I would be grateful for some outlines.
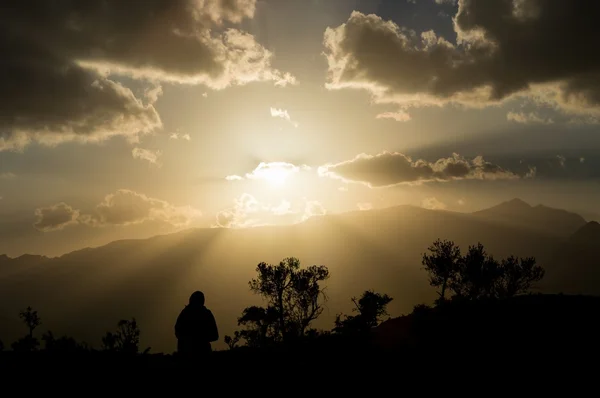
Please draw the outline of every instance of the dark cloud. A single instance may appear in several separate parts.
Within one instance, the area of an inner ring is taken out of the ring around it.
[[[160,93],[159,87],[149,91],[144,102],[110,76],[117,74],[125,74],[135,78],[186,83],[200,83],[219,89],[235,84],[269,80],[281,85],[293,82],[293,77],[271,68],[271,53],[255,41],[253,36],[231,28],[217,33],[224,23],[237,23],[254,15],[256,0],[114,0],[92,1],[60,0],[44,2],[28,0],[0,0],[0,106],[0,150],[21,149],[33,140],[51,145],[64,141],[99,141],[114,135],[124,135],[135,141],[139,134],[147,133],[162,125],[153,103]]]
[[[49,207],[36,209],[35,213],[38,219],[34,226],[38,229],[46,232],[61,229],[68,225],[75,224],[82,224],[94,227],[113,226],[125,226],[142,223],[146,221],[157,221],[169,224],[175,227],[186,227],[196,218],[201,216],[201,212],[189,206],[175,206],[165,201],[147,196],[130,190],[121,189],[106,196],[102,202],[98,204],[91,213],[83,213],[64,203],[60,203]]]
[[[488,180],[505,179],[518,179],[520,176],[491,163],[487,162],[480,156],[470,160],[454,153],[452,157],[440,159],[433,163],[422,160],[414,161],[409,157],[401,153],[385,151],[376,155],[361,154],[350,160],[335,164],[330,164],[320,167],[318,171],[319,175],[343,180],[347,182],[363,183],[371,187],[382,187],[403,184],[416,184],[435,181],[447,181],[463,179],[484,179]]]
[[[417,106],[425,104],[443,105],[449,102],[483,107],[518,95],[568,113],[600,113],[600,60],[593,46],[600,38],[596,20],[600,12],[600,2],[584,0],[460,0],[455,18],[456,45],[430,31],[419,34],[377,16],[353,12],[347,22],[338,27],[326,29],[324,41],[329,65],[329,88],[353,87],[370,89],[381,103],[396,103],[402,106]]]
[[[46,232],[60,230],[67,226],[78,223],[79,211],[66,204],[61,202],[52,206],[36,209],[35,214],[37,219],[33,226],[40,231]]]

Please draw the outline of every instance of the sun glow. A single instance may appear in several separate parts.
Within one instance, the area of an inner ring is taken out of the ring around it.
[[[291,176],[299,171],[298,167],[292,164],[283,162],[273,162],[267,163],[261,162],[253,172],[247,175],[247,178],[263,180],[273,187],[278,188],[284,186]]]

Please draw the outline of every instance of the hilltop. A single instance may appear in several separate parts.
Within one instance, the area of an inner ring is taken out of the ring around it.
[[[518,206],[503,206],[505,219],[498,220],[484,215],[496,212],[469,214],[405,206],[316,217],[297,225],[259,227],[248,229],[195,229],[144,239],[116,241],[101,247],[79,250],[54,258],[25,256],[1,262],[0,295],[0,321],[4,326],[2,340],[9,341],[24,332],[17,316],[19,310],[29,305],[38,309],[45,320],[44,327],[97,345],[103,332],[113,329],[117,320],[136,316],[143,330],[142,345],[152,347],[152,352],[173,352],[175,345],[173,322],[192,291],[200,289],[205,292],[208,305],[215,314],[222,335],[229,334],[237,327],[236,320],[243,308],[260,300],[249,292],[248,283],[258,262],[278,262],[281,258],[292,256],[299,257],[304,265],[325,264],[334,276],[327,283],[328,300],[326,311],[315,324],[316,328],[330,329],[336,313],[350,311],[349,298],[369,288],[390,294],[394,299],[389,308],[390,314],[409,314],[417,303],[430,303],[436,297],[421,269],[421,255],[435,239],[451,239],[464,249],[480,241],[493,256],[534,256],[548,272],[539,287],[541,292],[551,293],[598,294],[599,286],[587,282],[586,266],[559,255],[579,219],[567,212],[542,209],[514,202]],[[568,225],[567,231],[549,231],[539,225]],[[221,340],[215,347],[225,348]],[[522,217],[523,212],[529,212],[530,216]]]

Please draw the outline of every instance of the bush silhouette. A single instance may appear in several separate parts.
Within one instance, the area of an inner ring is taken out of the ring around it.
[[[139,341],[140,331],[136,319],[132,318],[131,320],[120,320],[117,325],[117,331],[114,333],[108,331],[102,339],[102,346],[104,350],[119,352],[130,354],[137,354],[139,351]]]
[[[386,310],[387,306],[393,299],[386,294],[377,293],[371,290],[366,290],[358,300],[356,297],[350,298],[356,307],[352,309],[359,314],[350,316],[346,315],[342,320],[342,314],[336,315],[335,325],[333,331],[336,333],[344,333],[348,334],[361,333],[365,333],[369,331],[380,323],[383,316],[389,315]]]

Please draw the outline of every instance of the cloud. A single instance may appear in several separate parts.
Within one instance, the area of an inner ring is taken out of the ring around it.
[[[229,26],[254,16],[257,0],[166,0],[126,1],[114,0],[75,2],[67,0],[59,0],[33,6],[28,2],[17,2],[3,9],[0,19],[0,51],[2,55],[0,66],[0,150],[20,151],[33,142],[51,146],[70,141],[89,143],[103,141],[115,136],[123,136],[135,144],[140,137],[162,127],[162,122],[154,106],[162,91],[161,82],[200,84],[216,89],[258,81],[269,81],[280,87],[296,83],[294,76],[271,67],[273,54],[257,42],[253,36]],[[139,98],[128,88],[115,80],[115,74],[144,80],[149,86]]]
[[[200,211],[189,206],[175,206],[163,200],[152,198],[140,193],[131,190],[121,189],[114,193],[107,195],[101,203],[96,206],[93,212],[82,220],[87,224],[93,226],[120,225],[123,226],[142,223],[146,221],[160,221],[176,227],[182,227],[187,226],[195,219],[203,215]]]
[[[396,112],[387,112],[381,113],[376,116],[377,119],[384,119],[386,118],[395,120],[399,122],[403,122],[410,121],[411,119],[411,115],[404,111],[398,111]]]
[[[304,214],[301,221],[305,221],[313,217],[322,216],[327,214],[327,210],[324,207],[319,201],[314,200],[312,201],[308,201],[306,204]]]
[[[513,111],[507,113],[507,120],[523,124],[552,124],[554,123],[553,119],[549,118],[544,118],[540,116],[535,112],[531,112],[527,114],[522,112],[511,112]]]
[[[425,198],[422,202],[421,206],[424,208],[432,210],[445,210],[448,206],[434,197],[428,197],[430,198]]]
[[[78,219],[80,215],[79,210],[75,210],[70,206],[63,202],[50,206],[41,208],[37,208],[34,213],[37,219],[35,223],[33,224],[36,229],[43,232],[55,231],[64,229],[66,226],[78,223]]]
[[[238,198],[234,199],[234,205],[217,213],[215,223],[212,227],[227,228],[243,228],[268,225],[273,221],[274,216],[278,218],[284,215],[295,214],[290,208],[290,203],[286,201],[282,201],[279,205],[273,206],[259,202],[252,194],[244,193]]]
[[[364,203],[357,203],[357,206],[359,210],[364,211],[373,209],[373,207],[372,203],[366,202]]]
[[[170,134],[169,139],[177,140],[180,139],[188,141],[191,141],[191,136],[188,134],[181,134],[177,132],[175,132]]]
[[[165,201],[147,196],[131,190],[121,189],[115,192],[105,196],[104,200],[96,206],[91,213],[83,213],[64,203],[60,203],[49,207],[36,209],[35,213],[39,220],[33,225],[38,229],[46,232],[61,229],[68,225],[79,224],[95,227],[116,226],[125,226],[139,224],[148,221],[156,221],[165,223],[175,227],[186,227],[195,219],[203,215],[200,211],[189,206],[175,206]]]
[[[137,147],[132,150],[132,155],[134,159],[145,160],[152,164],[154,164],[160,167],[159,157],[162,155],[161,151],[159,150],[154,151]]]
[[[260,201],[254,196],[248,193],[244,193],[238,198],[234,199],[233,206],[218,212],[216,215],[215,223],[211,227],[218,228],[245,228],[270,225],[293,224],[302,222],[312,217],[326,214],[326,210],[319,201],[303,199],[293,203],[284,199],[279,203],[274,205]]]
[[[400,108],[453,104],[471,107],[493,106],[514,98],[526,99],[537,105],[544,105],[569,115],[600,114],[600,60],[586,43],[594,43],[600,39],[600,29],[591,29],[600,10],[600,3],[586,0],[559,1],[551,0],[459,0],[454,22],[457,43],[451,43],[431,30],[419,33],[373,14],[367,15],[355,10],[345,23],[325,31],[324,43],[328,66],[327,88],[332,89],[352,88],[369,90],[377,103],[397,104]],[[557,57],[557,48],[562,49]]]
[[[482,156],[478,156],[471,160],[454,153],[452,157],[440,159],[433,163],[422,160],[414,161],[409,157],[401,153],[385,151],[377,155],[360,154],[353,159],[334,164],[329,164],[319,167],[318,174],[323,177],[328,177],[341,180],[346,182],[361,183],[373,188],[391,186],[401,184],[417,184],[434,181],[448,181],[466,179],[494,180],[499,179],[517,179],[519,176],[496,165],[485,161]]]
[[[298,173],[303,170],[310,170],[311,168],[306,165],[299,166],[286,162],[261,162],[252,172],[246,173],[244,177],[237,175],[230,175],[225,177],[226,180],[231,181],[235,181],[247,179],[252,180],[263,180],[273,182],[284,182],[291,176]]]
[[[0,174],[0,179],[8,180],[15,179],[17,175],[11,172],[3,172],[1,173]]]
[[[284,119],[292,124],[297,128],[299,125],[298,123],[292,120],[287,110],[275,108],[271,107],[270,110],[271,116]]]

